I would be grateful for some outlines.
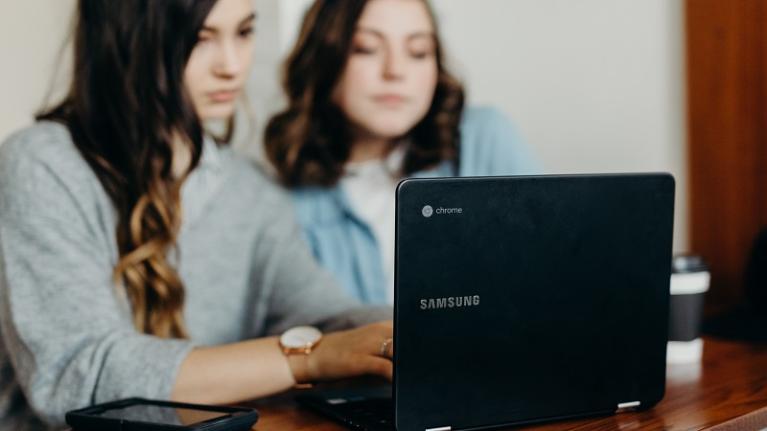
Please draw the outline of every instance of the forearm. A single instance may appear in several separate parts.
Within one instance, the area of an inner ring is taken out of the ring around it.
[[[213,347],[204,347],[193,349],[182,363],[172,392],[172,400],[179,401],[212,404],[227,404],[262,397],[286,390],[294,385],[295,381],[286,357],[281,351],[276,337],[269,337]]]
[[[377,306],[365,305],[361,305],[340,313],[330,318],[314,323],[325,332],[350,329],[366,325],[372,323],[389,320],[393,320],[393,310],[391,306],[385,305]]]

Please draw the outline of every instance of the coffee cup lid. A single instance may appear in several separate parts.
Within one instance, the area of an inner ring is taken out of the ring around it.
[[[709,271],[702,257],[697,255],[676,255],[672,260],[672,273],[687,273]]]

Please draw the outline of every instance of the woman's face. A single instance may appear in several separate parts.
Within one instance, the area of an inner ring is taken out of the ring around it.
[[[255,16],[251,0],[218,0],[206,19],[199,33],[199,39],[192,52],[184,72],[185,86],[192,99],[197,115],[201,120],[226,119],[233,115],[236,101],[245,86],[252,61],[253,51],[253,35]]]
[[[342,75],[333,93],[333,100],[352,124],[352,130],[366,137],[392,139],[405,135],[426,115],[431,105],[437,81],[438,71],[434,30],[428,9],[422,0],[372,0],[367,3],[359,20],[352,42],[351,52]]]

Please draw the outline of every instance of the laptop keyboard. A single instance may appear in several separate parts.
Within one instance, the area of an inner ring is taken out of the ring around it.
[[[326,409],[333,412],[333,416],[343,421],[346,425],[358,430],[379,431],[389,431],[394,430],[394,406],[391,399],[365,399],[362,400],[333,404],[333,400],[326,400]]]

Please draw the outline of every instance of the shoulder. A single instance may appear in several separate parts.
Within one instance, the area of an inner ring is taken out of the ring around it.
[[[327,187],[319,186],[310,186],[297,188],[291,191],[292,199],[296,210],[298,222],[306,229],[309,230],[330,226],[338,226],[345,223],[347,219],[346,215],[349,210],[349,206],[345,194],[340,190],[340,185]]]
[[[469,128],[493,126],[501,126],[509,124],[510,122],[507,116],[500,110],[491,106],[470,106],[465,108],[461,119],[461,128]]]
[[[460,133],[461,145],[461,176],[490,175],[511,175],[536,173],[540,171],[538,164],[530,149],[513,123],[501,110],[491,107],[470,107],[465,109],[462,117]]]
[[[80,200],[92,195],[93,190],[100,187],[97,177],[76,147],[66,126],[58,123],[43,121],[21,130],[8,137],[0,147],[0,204],[6,208],[10,207],[17,211],[32,211],[39,212],[40,208],[48,208],[52,211],[56,211],[69,200]]]
[[[521,140],[515,126],[508,116],[498,109],[490,106],[478,106],[476,107],[467,107],[462,115],[460,127],[462,139],[462,143],[467,141],[508,139]],[[466,142],[470,144],[474,142]]]
[[[68,129],[63,124],[46,121],[42,121],[11,134],[0,147],[0,162],[6,168],[12,168],[14,164],[34,162],[38,163],[51,162],[55,160],[67,161],[72,159],[72,154],[77,152]],[[4,168],[2,172],[7,172]]]
[[[294,231],[301,231],[312,225],[312,216],[313,212],[301,211],[302,207],[296,200],[292,190],[285,187],[262,166],[257,162],[240,155],[231,159],[227,167],[230,178],[224,186],[227,190],[226,194],[229,198],[237,201],[231,207],[238,208],[240,212],[247,213],[248,224],[259,233],[261,240],[285,238],[290,238]],[[269,253],[266,249],[259,247],[256,251],[263,257],[262,253]]]
[[[341,191],[340,183],[331,186],[311,185],[306,185],[290,187],[282,184],[273,169],[264,161],[256,161],[257,171],[270,182],[273,186],[278,188],[288,199],[290,204],[293,208],[298,223],[305,229],[309,230],[330,224],[335,225],[344,220],[344,215],[348,205],[344,195]]]
[[[259,206],[272,213],[281,211],[291,207],[291,201],[289,193],[261,163],[246,156],[229,149],[227,153],[227,171],[232,175],[233,183],[228,186],[241,196],[251,196],[257,201]]]
[[[93,178],[89,166],[76,147],[66,126],[56,122],[43,121],[16,132],[8,137],[0,147],[0,184],[6,184],[21,179],[25,182],[29,182],[39,178],[43,172],[47,172],[46,176],[55,175],[63,177],[84,177]]]

